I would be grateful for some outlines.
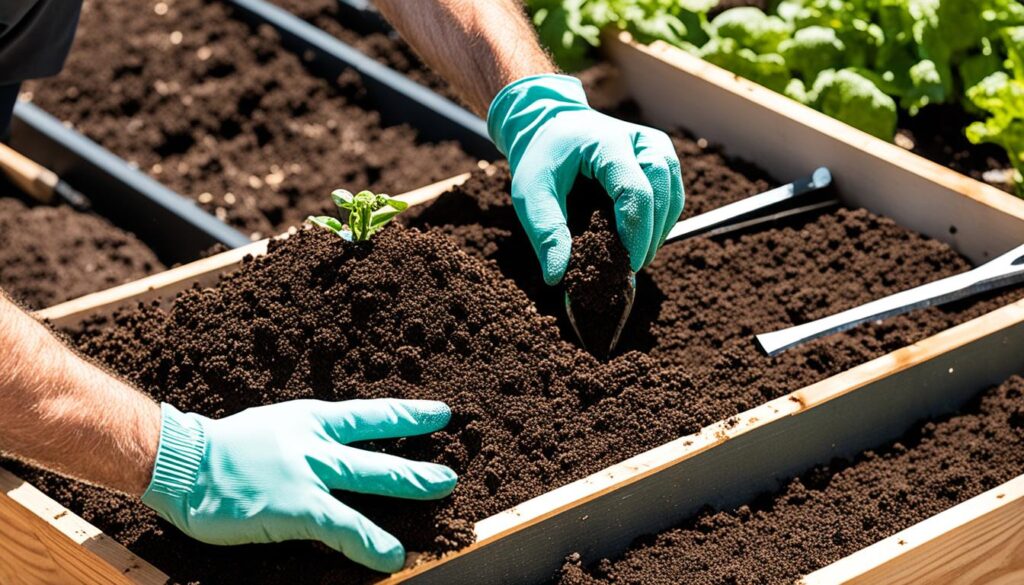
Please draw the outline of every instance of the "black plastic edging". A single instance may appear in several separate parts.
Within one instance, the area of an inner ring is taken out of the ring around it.
[[[300,55],[314,73],[331,81],[347,69],[353,69],[361,75],[375,108],[380,112],[383,122],[390,124],[405,123],[417,129],[421,138],[430,141],[457,140],[468,154],[483,159],[494,159],[501,156],[488,137],[485,121],[465,109],[373,59],[317,27],[306,22],[288,11],[263,0],[223,0],[228,4],[236,8],[241,16],[253,25],[268,24],[278,31],[285,47]]]
[[[233,249],[250,243],[249,238],[200,208],[192,201],[156,181],[31,103],[19,102],[15,108],[11,132],[12,146],[53,171],[90,198],[94,211],[110,220],[116,225],[133,233],[153,249],[159,258],[168,265],[196,260],[213,245],[218,243]]]

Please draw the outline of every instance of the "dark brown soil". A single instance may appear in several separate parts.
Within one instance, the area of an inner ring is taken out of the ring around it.
[[[231,9],[222,3],[199,0],[175,0],[155,5],[168,7],[164,15],[157,14],[152,4],[143,8],[133,0],[86,1],[76,42],[63,73],[56,78],[28,84],[34,102],[177,191],[198,200],[202,207],[248,233],[263,236],[281,231],[311,215],[330,211],[329,192],[340,187],[398,193],[469,170],[475,162],[454,143],[420,144],[411,126],[382,127],[379,114],[365,98],[362,82],[352,70],[343,74],[335,85],[319,78],[305,70],[299,58],[280,46],[277,34],[267,26],[254,29],[232,18]]]
[[[393,30],[386,26],[382,27],[376,26],[372,23],[361,23],[345,18],[337,0],[271,0],[271,2],[289,11],[306,21],[331,34],[379,62],[405,75],[415,81],[456,102],[460,102],[457,92],[439,75],[424,64],[409,45]]]
[[[600,583],[726,585],[783,585],[1024,473],[1024,378],[1014,377],[999,387],[985,392],[957,415],[919,425],[898,441],[861,454],[853,461],[838,460],[791,480],[783,491],[732,511],[706,511],[675,529],[639,539],[622,558],[614,561],[602,560],[590,569],[582,566],[592,560],[575,558],[562,568],[562,585],[589,585]]]
[[[510,204],[507,168],[499,164],[478,171],[468,183],[406,219],[407,224],[441,226],[428,234],[394,226],[363,248],[343,243],[325,231],[303,231],[211,290],[188,292],[168,312],[149,306],[124,312],[112,327],[99,320],[78,337],[78,346],[160,399],[216,417],[253,405],[303,397],[334,399],[389,396],[446,400],[455,414],[447,432],[379,446],[407,456],[448,463],[461,475],[453,497],[431,504],[342,497],[396,534],[411,550],[435,553],[468,543],[473,522],[638,453],[964,321],[1020,297],[1019,290],[894,318],[813,342],[770,359],[760,356],[750,335],[813,318],[968,268],[968,264],[945,245],[925,238],[863,210],[846,209],[749,234],[721,239],[699,238],[670,244],[638,279],[636,306],[617,355],[602,363],[579,348],[565,324],[561,290],[544,286],[535,260]],[[223,549],[190,542],[133,501],[35,472],[30,478],[78,513],[180,580],[294,582],[297,575],[310,582],[348,581],[354,565],[309,543]],[[770,185],[762,175],[681,134],[674,139],[683,156],[690,214],[760,191]]]
[[[133,235],[122,230],[100,217],[75,211],[65,206],[35,206],[13,197],[0,197],[0,288],[30,309],[39,309],[90,293],[101,290],[163,270],[163,266],[150,249]]]
[[[632,288],[629,256],[615,229],[614,219],[608,204],[603,211],[594,211],[585,231],[573,238],[572,252],[563,283],[566,294],[566,302],[570,304],[575,324],[583,346],[598,357],[605,358],[611,348],[616,332],[629,303],[629,293]]]

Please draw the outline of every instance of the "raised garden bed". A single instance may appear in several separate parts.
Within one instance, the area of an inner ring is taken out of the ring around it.
[[[898,440],[862,453],[852,460],[838,460],[815,468],[788,482],[780,492],[760,497],[747,505],[726,511],[708,510],[669,531],[639,539],[624,556],[613,560],[572,557],[563,569],[559,582],[565,585],[624,583],[788,584],[833,562],[1019,476],[1024,476],[1024,452],[1019,448],[1024,437],[1024,379],[1018,376],[982,393],[954,415],[919,424]]]
[[[398,451],[447,462],[463,475],[458,492],[450,500],[430,505],[360,502],[360,506],[416,550],[437,553],[471,543],[473,520],[480,540],[494,537],[501,512],[545,492],[721,420],[731,418],[773,399],[1012,301],[1013,290],[949,308],[916,313],[815,342],[774,359],[760,358],[749,339],[754,331],[810,318],[966,268],[968,264],[942,243],[924,238],[865,210],[842,210],[724,240],[702,238],[670,244],[643,279],[624,355],[602,364],[567,341],[540,286],[534,259],[525,250],[507,197],[507,172],[496,165],[480,171],[463,186],[422,211],[412,222],[439,224],[477,258],[459,253],[446,237],[393,229],[381,236],[366,259],[322,232],[302,232],[206,293],[190,292],[168,309],[142,307],[117,316],[113,327],[93,321],[77,339],[84,351],[102,357],[159,397],[218,416],[247,404],[310,395],[333,398],[384,395],[446,397],[457,413],[450,432],[400,444]],[[294,571],[338,570],[338,558],[309,545],[279,546],[280,559],[265,547],[222,549],[202,546],[168,530],[138,504],[51,477],[33,474],[53,494],[151,562],[185,580],[247,565],[260,577]],[[678,136],[676,145],[687,156],[691,214],[766,188],[768,180],[747,165],[732,165],[706,143]],[[222,328],[240,328],[234,338],[254,349],[231,348],[232,362],[218,359]],[[367,330],[359,331],[345,326],[354,300],[366,304]],[[174,352],[187,352],[196,369],[170,371],[158,364],[182,359]],[[535,303],[492,270],[496,267],[534,297]],[[394,263],[393,273],[381,274],[374,259]],[[749,485],[752,490],[785,469],[778,468]],[[275,360],[261,359],[258,346],[274,353]],[[210,562],[198,566],[183,559],[200,557]],[[668,519],[690,505],[676,503]],[[468,552],[441,567],[474,557]],[[161,389],[194,388],[165,395]],[[505,559],[494,570],[509,570]]]
[[[273,27],[249,25],[233,19],[234,9],[221,3],[182,0],[159,4],[144,11],[126,1],[86,4],[75,47],[61,76],[26,86],[31,100],[175,190],[194,198],[202,207],[256,238],[281,231],[312,213],[324,212],[324,194],[339,185],[358,185],[380,190],[404,191],[469,169],[476,163],[453,142],[419,143],[415,129],[405,125],[384,126],[355,70],[344,71],[334,84],[309,73],[299,58],[283,47]],[[112,26],[125,34],[109,35]]]
[[[79,212],[65,205],[51,206],[33,204],[5,182],[0,182],[0,289],[30,309],[40,309],[91,293],[102,290],[164,270],[164,266],[150,248],[132,234],[117,227],[101,216]]]

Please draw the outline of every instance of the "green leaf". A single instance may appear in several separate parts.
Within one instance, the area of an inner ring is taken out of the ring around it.
[[[312,224],[329,230],[336,233],[340,233],[344,228],[343,224],[338,219],[328,216],[309,216],[306,221]]]
[[[884,140],[892,140],[895,133],[897,115],[895,102],[875,85],[872,81],[853,70],[846,69],[838,71],[826,70],[819,74],[808,97],[815,107],[826,114]]]
[[[388,205],[399,211],[405,211],[409,206],[408,202],[395,198],[383,195],[385,198]]]
[[[767,16],[757,7],[737,7],[725,11],[718,15],[711,23],[711,34],[718,37],[735,39],[740,46],[750,49],[758,53],[771,53],[776,52],[779,43],[791,36],[793,32],[793,26],[777,16]]]
[[[795,31],[793,38],[784,41],[779,44],[779,51],[790,68],[794,69],[800,73],[805,82],[810,83],[816,78],[819,72],[828,69],[834,69],[841,65],[846,47],[833,29],[820,26],[812,26]]]
[[[351,209],[354,199],[353,193],[343,189],[339,189],[332,192],[331,197],[334,204],[340,208],[347,209]]]

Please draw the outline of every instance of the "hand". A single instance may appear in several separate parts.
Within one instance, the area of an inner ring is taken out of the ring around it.
[[[160,443],[152,480],[141,500],[191,537],[207,543],[224,545],[306,539],[320,541],[359,563],[378,571],[393,572],[402,568],[406,553],[397,539],[330,495],[330,489],[422,500],[443,498],[452,492],[458,478],[448,467],[348,447],[346,443],[431,433],[446,426],[451,412],[442,402],[381,399],[330,403],[312,400],[301,400],[250,409],[216,421],[196,414],[184,414],[164,403]]]
[[[566,221],[566,199],[578,173],[599,181],[614,201],[617,231],[629,255],[634,273],[649,264],[683,210],[684,192],[679,162],[671,141],[663,132],[610,117],[589,108],[580,80],[564,75],[539,75],[521,79],[505,87],[493,100],[488,115],[488,131],[498,148],[509,158],[512,174],[512,197],[515,208],[539,259],[545,281],[550,285],[560,282],[567,268],[571,249],[571,238]]]

